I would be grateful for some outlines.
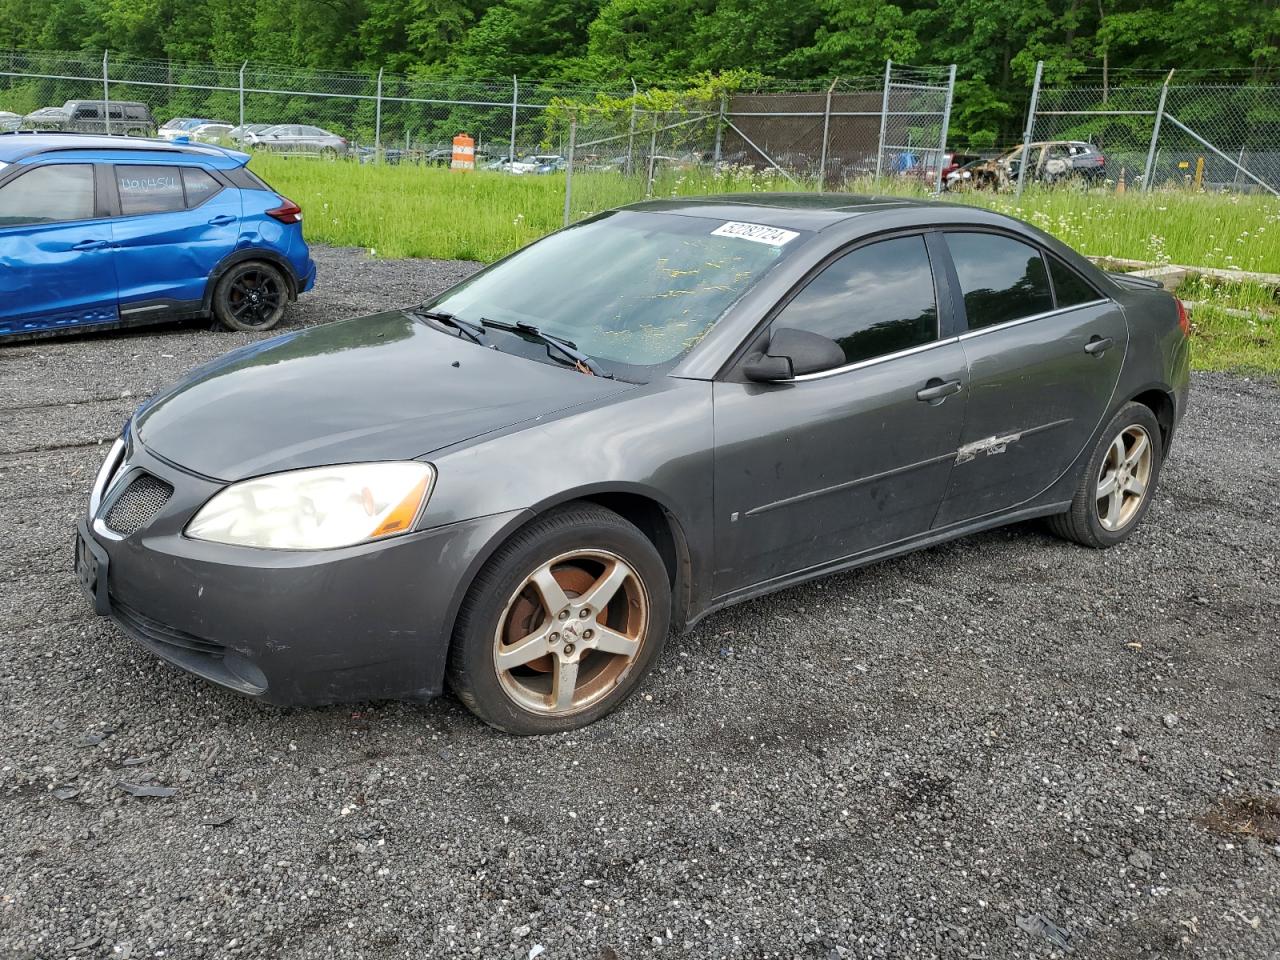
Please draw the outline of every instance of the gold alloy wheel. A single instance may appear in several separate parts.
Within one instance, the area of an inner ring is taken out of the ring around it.
[[[1145,498],[1152,474],[1153,456],[1151,437],[1145,427],[1136,424],[1128,427],[1117,436],[1108,450],[1100,471],[1095,495],[1097,516],[1103,528],[1111,533],[1120,530],[1133,520]]]
[[[649,595],[634,570],[620,556],[603,549],[581,549],[557,556],[532,572],[510,598],[498,622],[494,639],[494,663],[503,691],[521,707],[534,712],[559,716],[577,713],[604,698],[622,682],[636,662],[645,641],[649,620]]]

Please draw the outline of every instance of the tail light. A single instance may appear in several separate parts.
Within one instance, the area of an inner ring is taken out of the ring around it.
[[[1184,304],[1179,298],[1174,297],[1177,308],[1178,321],[1180,328],[1185,336],[1190,336],[1190,322],[1188,314]]]
[[[281,197],[282,203],[281,205],[265,211],[267,215],[285,224],[296,224],[302,221],[302,210],[297,204],[285,197]]]

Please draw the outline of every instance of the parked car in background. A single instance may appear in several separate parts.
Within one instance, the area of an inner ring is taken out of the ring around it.
[[[181,117],[171,119],[159,127],[157,135],[160,139],[171,140],[177,137],[187,135],[197,126],[207,123],[218,122],[205,118],[192,118]]]
[[[195,141],[219,144],[230,141],[229,134],[233,128],[230,124],[219,122],[202,123],[194,128],[189,132],[190,138]]]
[[[148,106],[142,102],[89,100],[68,100],[60,107],[47,107],[34,111],[23,118],[23,126],[29,129],[44,130],[57,130],[86,133],[109,133],[115,135],[150,136],[155,132],[155,124]]]
[[[1097,147],[1085,141],[1048,141],[1030,143],[1028,151],[1028,169],[1023,181],[1032,180],[1048,184],[1058,184],[1074,181],[1089,185],[1102,181],[1106,175],[1105,157]],[[1021,145],[1005,153],[998,161],[1005,167],[1010,180],[1017,181],[1023,150]]]
[[[0,342],[15,337],[212,316],[234,330],[267,330],[281,319],[289,302],[313,286],[316,271],[301,231],[301,210],[246,168],[249,156],[212,146],[130,138],[63,134],[11,133],[0,135],[0,300]]]
[[[942,179],[944,190],[948,177],[957,171],[963,166],[982,159],[979,155],[954,151],[948,151],[943,154]]]
[[[504,167],[507,172],[520,175],[529,174],[543,175],[565,170],[567,166],[567,161],[563,156],[542,154],[524,156]]]
[[[244,144],[250,134],[255,134],[260,132],[269,128],[272,124],[255,123],[233,126],[227,135],[230,140],[238,144]]]
[[[262,701],[285,704],[435,696],[447,682],[471,711],[505,731],[540,735],[583,726],[621,705],[659,661],[671,627],[681,633],[712,612],[781,588],[1012,522],[1046,517],[1056,535],[1096,549],[1124,542],[1144,521],[1189,397],[1189,324],[1181,304],[1154,281],[1107,275],[1049,234],[988,209],[921,201],[800,192],[654,200],[596,216],[542,239],[415,308],[392,310],[252,344],[204,366],[139,408],[107,455],[79,521],[75,567],[92,605],[148,650],[183,669]],[[1099,582],[1114,583],[1116,565],[1097,562]]]
[[[319,127],[303,125],[282,124],[270,126],[255,133],[246,134],[243,141],[244,145],[286,152],[313,153],[325,155],[345,155],[349,149],[349,143],[345,138]]]
[[[15,113],[4,111],[0,111],[0,132],[20,129],[22,122],[22,116]]]

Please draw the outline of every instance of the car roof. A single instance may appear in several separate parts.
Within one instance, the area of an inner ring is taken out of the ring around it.
[[[721,220],[738,220],[796,230],[820,230],[827,226],[871,213],[923,206],[938,206],[936,202],[909,198],[830,193],[793,192],[712,195],[644,201],[629,205],[623,209],[675,214]]]
[[[215,167],[226,169],[242,166],[251,158],[246,154],[208,144],[184,143],[145,138],[48,132],[32,133],[0,133],[0,162],[11,163],[41,155],[72,155],[94,160],[94,154],[118,158],[121,153],[156,154],[173,154],[197,156]]]

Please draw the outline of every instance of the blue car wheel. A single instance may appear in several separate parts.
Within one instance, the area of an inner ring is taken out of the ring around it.
[[[263,262],[251,261],[235,265],[220,279],[214,292],[212,306],[216,318],[229,329],[237,331],[263,331],[273,328],[283,316],[289,298],[287,282],[278,268]]]

